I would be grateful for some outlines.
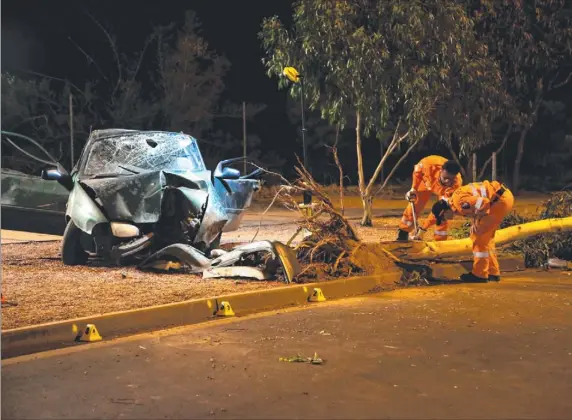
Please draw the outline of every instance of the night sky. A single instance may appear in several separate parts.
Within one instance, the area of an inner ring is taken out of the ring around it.
[[[226,80],[228,98],[235,101],[272,102],[277,100],[276,82],[266,77],[261,62],[261,47],[257,35],[263,18],[277,14],[286,21],[291,17],[291,0],[250,0],[246,2],[226,1],[145,1],[122,0],[115,1],[3,0],[2,5],[2,70],[33,70],[55,76],[73,79],[84,77],[87,66],[85,58],[67,37],[70,37],[93,56],[100,66],[115,65],[103,34],[86,14],[90,13],[109,31],[116,36],[119,50],[131,53],[139,51],[153,27],[174,22],[179,26],[183,23],[185,10],[194,9],[203,25],[202,34],[212,48],[226,56],[233,65]]]
[[[117,40],[118,50],[130,54],[139,52],[153,27],[174,22],[179,26],[183,23],[185,10],[194,10],[202,24],[202,35],[212,48],[229,59],[231,67],[225,78],[226,87],[221,99],[239,103],[243,102],[264,103],[268,106],[248,127],[249,132],[259,135],[265,150],[274,150],[288,161],[287,168],[295,164],[295,155],[303,155],[296,128],[291,125],[286,114],[286,90],[278,91],[276,80],[267,77],[261,61],[262,52],[260,41],[257,37],[263,18],[277,14],[286,25],[291,22],[293,0],[250,0],[241,2],[225,0],[184,1],[180,0],[150,1],[118,0],[114,1],[4,0],[2,4],[2,71],[15,71],[30,70],[70,80],[80,85],[97,74],[88,64],[86,59],[68,38],[89,52],[100,65],[114,74],[115,63],[104,35],[86,13],[93,15]],[[366,172],[372,172],[379,156],[379,145],[372,141],[365,144]],[[347,173],[355,179],[355,156],[352,144],[347,144],[348,150],[341,155]],[[411,159],[419,158],[429,153],[448,153],[443,150],[435,150],[433,145],[425,144],[423,149],[412,152]],[[310,151],[310,163],[324,161],[325,150]],[[558,99],[570,104],[572,86],[557,93]],[[231,128],[234,136],[240,138],[242,134],[239,121]],[[398,170],[398,176],[408,176],[411,170],[409,164]],[[529,141],[527,158],[534,155],[533,148]],[[511,160],[503,153],[502,159],[504,167]],[[513,153],[516,144],[512,142],[506,153]],[[539,125],[533,131],[545,132],[546,128]]]
[[[226,56],[231,63],[231,67],[225,78],[225,90],[221,98],[238,104],[242,101],[267,104],[268,108],[249,124],[249,132],[254,132],[268,145],[272,142],[277,152],[293,161],[295,152],[301,155],[300,145],[292,145],[296,140],[296,128],[290,125],[285,112],[287,92],[278,90],[276,80],[267,77],[261,61],[262,51],[260,41],[257,37],[263,18],[277,15],[285,22],[289,22],[292,14],[292,0],[250,0],[246,2],[226,1],[145,1],[122,0],[115,1],[3,0],[2,5],[2,71],[13,71],[25,76],[21,71],[34,71],[51,76],[68,79],[81,86],[87,78],[97,77],[95,70],[89,67],[86,58],[68,38],[87,51],[102,68],[107,69],[114,74],[115,63],[104,34],[86,13],[90,14],[117,38],[118,51],[130,54],[138,53],[154,27],[175,22],[177,26],[183,25],[185,10],[194,10],[202,25],[202,35],[216,52]],[[239,139],[242,134],[240,126],[235,134]],[[277,127],[282,139],[276,137]]]

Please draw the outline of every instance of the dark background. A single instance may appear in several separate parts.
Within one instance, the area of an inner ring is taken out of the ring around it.
[[[262,141],[261,149],[275,151],[287,161],[283,171],[287,176],[291,176],[296,154],[302,155],[298,130],[289,120],[286,113],[286,91],[277,89],[277,81],[267,77],[261,61],[261,45],[257,35],[263,18],[277,14],[287,25],[291,20],[293,1],[283,0],[251,0],[239,2],[228,0],[182,1],[178,0],[158,1],[144,1],[122,0],[111,1],[3,0],[2,5],[2,70],[15,72],[32,71],[67,79],[79,85],[98,75],[87,64],[86,59],[67,37],[88,51],[101,66],[115,66],[106,38],[85,12],[92,14],[117,40],[118,50],[128,52],[138,52],[154,27],[172,22],[182,25],[186,9],[193,9],[202,23],[202,35],[217,52],[226,56],[232,64],[225,78],[225,90],[221,99],[239,103],[243,101],[266,104],[267,108],[248,125],[248,132],[257,134]],[[565,133],[572,134],[572,88],[568,86],[551,99],[563,101],[567,105],[564,118],[544,114],[529,135],[523,165],[524,183],[542,184],[542,179],[552,171],[549,152],[561,143]],[[311,167],[319,181],[336,180],[336,170],[324,147],[310,152]],[[346,145],[340,158],[353,184],[357,181],[355,152],[352,140],[353,130],[348,130],[344,135]],[[397,177],[408,178],[414,160],[430,153],[449,154],[430,138],[421,149],[415,151],[397,173]],[[373,139],[365,143],[366,173],[372,172],[379,158],[380,144]],[[511,141],[506,151],[499,156],[499,174],[509,174],[514,157],[516,141]],[[238,138],[242,137],[241,123],[232,123],[228,129]],[[479,161],[485,161],[492,147],[479,152]],[[568,164],[572,169],[572,154]]]

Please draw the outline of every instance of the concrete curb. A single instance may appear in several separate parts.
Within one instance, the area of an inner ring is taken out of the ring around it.
[[[237,316],[279,309],[292,306],[309,305],[317,304],[307,302],[315,287],[320,288],[328,300],[360,295],[379,291],[382,285],[392,285],[400,279],[403,270],[395,267],[378,276],[361,276],[308,284],[287,286],[271,289],[223,295],[217,297],[197,299],[174,303],[55,322],[2,331],[2,359],[44,351],[78,345],[75,341],[78,331],[82,331],[89,324],[94,324],[103,338],[107,339],[211,321],[217,318],[215,313],[221,302],[228,301]],[[452,279],[465,272],[470,271],[470,262],[433,264],[430,268],[432,278]],[[501,271],[519,271],[524,269],[523,257],[499,257]]]
[[[215,312],[222,301],[228,301],[237,316],[301,305],[308,304],[308,299],[315,287],[320,288],[327,299],[336,299],[378,291],[380,286],[392,284],[400,279],[401,270],[396,267],[379,276],[361,276],[308,284],[288,286],[265,290],[231,294],[210,298],[197,299],[180,302],[75,319],[13,329],[2,331],[2,359],[49,350],[77,345],[75,341],[78,331],[82,331],[89,324],[94,324],[104,340],[129,335],[210,321],[217,318]]]

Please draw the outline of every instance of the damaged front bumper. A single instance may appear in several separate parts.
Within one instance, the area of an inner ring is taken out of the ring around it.
[[[254,278],[260,280],[269,280],[275,278],[279,268],[283,271],[284,281],[290,284],[301,272],[301,267],[296,257],[294,250],[279,241],[259,241],[238,246],[230,251],[219,249],[210,251],[214,258],[210,259],[194,247],[181,244],[170,245],[153,254],[140,264],[140,268],[162,269],[167,266],[165,262],[174,258],[189,267],[192,273],[203,273],[203,278],[212,278],[235,277]]]

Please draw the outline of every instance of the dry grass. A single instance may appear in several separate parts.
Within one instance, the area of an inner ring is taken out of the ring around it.
[[[115,268],[91,266],[85,267],[64,267],[59,258],[59,242],[46,242],[44,243],[10,244],[2,246],[2,292],[8,300],[17,302],[18,306],[2,308],[2,329],[7,329],[79,317],[182,301],[189,299],[207,297],[250,290],[256,290],[284,286],[281,282],[238,281],[218,279],[204,280],[199,276],[187,274],[159,274],[143,272],[133,267],[121,267]]]
[[[17,302],[18,306],[2,308],[2,330],[79,317],[182,301],[250,290],[257,290],[285,286],[282,282],[244,280],[202,279],[201,276],[186,274],[158,274],[140,271],[133,267],[110,268],[93,266],[83,267],[64,267],[59,258],[59,241],[38,243],[10,244],[2,245],[2,292],[8,300]],[[363,242],[375,242],[394,239],[397,218],[376,219],[376,228],[362,228],[356,223],[352,223]],[[275,238],[277,226],[263,227],[257,239],[277,239],[285,242],[296,230],[295,224],[280,226],[282,238]],[[242,240],[250,240],[255,232],[254,228],[238,231]]]

